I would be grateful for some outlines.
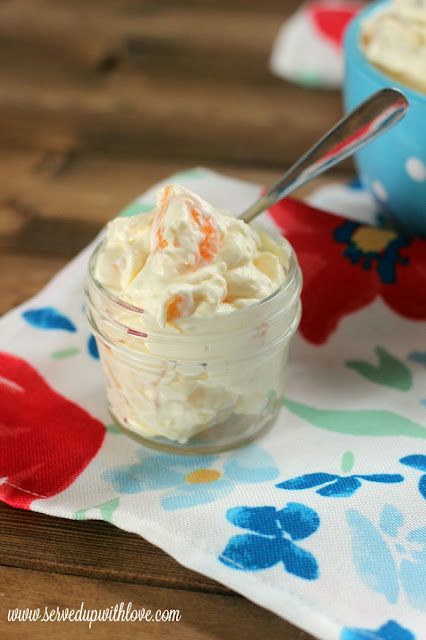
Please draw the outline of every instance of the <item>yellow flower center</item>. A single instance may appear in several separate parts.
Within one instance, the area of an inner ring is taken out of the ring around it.
[[[364,253],[373,252],[379,252],[387,247],[388,244],[397,237],[397,233],[391,230],[376,229],[369,227],[361,226],[352,235],[351,239]]]
[[[222,474],[218,471],[213,469],[199,469],[194,471],[193,471],[186,476],[185,482],[190,483],[206,483],[213,482],[220,478]]]

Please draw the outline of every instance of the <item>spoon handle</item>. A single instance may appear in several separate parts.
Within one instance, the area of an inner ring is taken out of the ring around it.
[[[280,180],[276,183],[258,200],[238,217],[247,223],[293,191],[349,156],[396,124],[405,114],[408,109],[408,102],[403,93],[393,88],[385,88],[371,95],[342,119],[331,129],[288,170]]]

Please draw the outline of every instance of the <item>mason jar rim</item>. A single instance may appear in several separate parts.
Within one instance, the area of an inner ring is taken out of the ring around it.
[[[225,319],[230,317],[234,318],[253,315],[263,307],[272,302],[291,288],[297,276],[301,279],[302,278],[296,255],[293,248],[286,238],[280,235],[280,242],[283,242],[288,252],[288,262],[289,268],[283,283],[275,290],[265,298],[261,299],[250,305],[231,311],[230,313],[215,317],[216,320]],[[93,284],[98,293],[111,302],[120,309],[131,314],[142,315],[152,318],[145,310],[129,303],[113,293],[98,280],[95,276],[94,271],[98,255],[105,243],[106,239],[104,237],[97,245],[90,256],[89,263],[88,274],[91,284]],[[191,319],[201,326],[212,320],[210,316],[202,316]],[[286,308],[288,308],[295,302],[292,298]],[[298,296],[300,296],[300,291],[297,291]]]

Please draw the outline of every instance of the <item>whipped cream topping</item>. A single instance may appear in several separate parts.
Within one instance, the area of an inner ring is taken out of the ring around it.
[[[273,241],[270,236],[223,212],[219,211],[195,194],[178,185],[169,185],[157,193],[157,206],[153,211],[128,218],[117,218],[108,224],[106,242],[96,261],[95,277],[112,293],[134,306],[142,309],[157,321],[160,327],[171,325],[183,326],[185,318],[224,315],[264,299],[280,287],[286,276],[288,257],[283,245]]]
[[[400,82],[426,94],[426,0],[394,0],[384,11],[377,13],[363,21],[361,31],[361,45],[365,55],[371,63]]]
[[[163,438],[183,444],[198,434],[222,433],[221,437],[230,441],[266,424],[277,411],[283,392],[283,372],[285,368],[289,341],[299,323],[301,278],[295,257],[288,242],[278,233],[274,236],[219,211],[196,195],[176,184],[158,191],[156,209],[127,218],[117,218],[108,224],[106,238],[98,249],[88,286],[88,316],[98,340],[99,351],[106,377],[109,406],[112,414],[124,428],[146,438]],[[116,304],[97,288],[99,283],[108,291],[131,306]],[[246,308],[248,314],[231,312]],[[265,305],[253,306],[266,298]]]

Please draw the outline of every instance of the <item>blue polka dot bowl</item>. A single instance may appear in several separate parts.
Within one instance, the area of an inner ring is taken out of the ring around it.
[[[382,209],[391,219],[394,225],[408,235],[426,237],[426,95],[401,84],[372,65],[365,57],[360,47],[360,30],[362,21],[374,13],[383,11],[391,3],[387,0],[375,3],[362,10],[350,24],[346,32],[344,45],[345,63],[344,96],[345,110],[349,111],[369,95],[389,85],[404,92],[409,102],[409,110],[405,117],[390,130],[358,152],[354,158],[360,178],[363,184],[374,196]]]

